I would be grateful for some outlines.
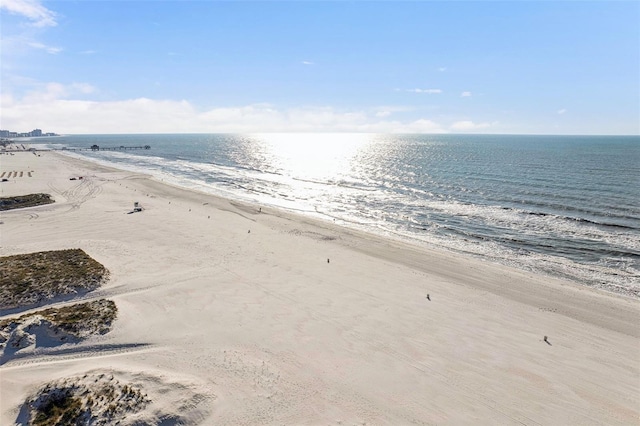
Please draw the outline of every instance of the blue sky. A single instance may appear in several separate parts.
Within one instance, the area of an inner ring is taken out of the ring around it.
[[[73,1],[2,0],[1,7],[1,97],[0,128],[23,132],[35,128],[62,133],[269,132],[331,131],[433,133],[640,134],[640,1],[536,1],[407,2],[317,1]]]

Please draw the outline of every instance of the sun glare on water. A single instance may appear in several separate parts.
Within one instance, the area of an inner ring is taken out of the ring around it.
[[[328,180],[337,179],[349,173],[357,156],[373,142],[374,135],[370,134],[328,133],[315,134],[297,133],[279,133],[277,134],[256,134],[251,136],[255,141],[261,144],[265,155],[276,167],[289,176],[299,178]]]

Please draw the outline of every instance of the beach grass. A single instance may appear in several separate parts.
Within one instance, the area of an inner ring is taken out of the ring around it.
[[[40,312],[43,317],[68,332],[80,336],[85,333],[96,334],[105,334],[109,329],[111,324],[115,319],[117,315],[117,309],[114,301],[103,299],[95,301],[82,303],[60,308],[50,308]]]
[[[0,309],[8,309],[29,306],[53,299],[60,296],[90,291],[100,286],[108,276],[108,272],[104,266],[89,256],[82,249],[69,249],[56,251],[48,251],[1,257],[0,262]]]
[[[0,197],[0,211],[4,211],[9,210],[36,206],[49,204],[54,203],[54,201],[49,194],[40,193],[26,195],[6,197]]]
[[[82,401],[70,392],[61,392],[59,395],[46,401],[36,412],[33,421],[29,423],[34,426],[51,426],[67,424],[76,424],[80,419],[82,412]]]
[[[151,402],[139,386],[116,379],[113,374],[99,374],[95,373],[88,373],[81,377],[71,377],[48,383],[43,387],[30,399],[26,401],[29,413],[29,419],[28,424],[32,426],[40,426],[94,424],[102,425],[111,424],[124,424],[125,419],[130,415],[140,411]],[[128,424],[150,424],[145,422],[125,423]]]
[[[0,333],[12,328],[21,323],[25,322],[34,317],[39,316],[65,332],[81,338],[94,334],[105,334],[110,330],[112,322],[116,319],[117,313],[117,307],[113,301],[105,299],[98,300],[66,306],[59,308],[50,308],[23,315],[17,318],[10,318],[0,321]]]

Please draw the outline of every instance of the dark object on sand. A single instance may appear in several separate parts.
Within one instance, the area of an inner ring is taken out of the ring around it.
[[[328,263],[330,263],[330,259],[328,257],[327,262]]]
[[[137,212],[141,212],[143,209],[139,202],[134,202],[134,207],[132,211],[128,212],[128,214],[131,214]]]
[[[427,300],[431,301],[430,296],[428,293],[426,297],[427,299]]]
[[[34,194],[20,196],[6,197],[0,197],[0,211],[10,210],[15,209],[28,207],[32,207],[41,205],[53,203],[54,201],[49,194],[40,193]]]

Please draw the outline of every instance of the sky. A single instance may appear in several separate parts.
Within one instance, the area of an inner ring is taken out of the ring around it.
[[[62,134],[297,132],[548,134],[640,134],[640,2],[636,1],[303,1],[95,1],[1,0],[0,5],[0,129],[23,132],[37,128]]]

